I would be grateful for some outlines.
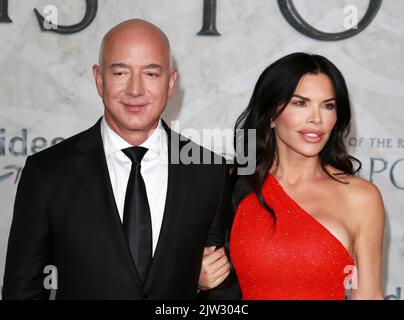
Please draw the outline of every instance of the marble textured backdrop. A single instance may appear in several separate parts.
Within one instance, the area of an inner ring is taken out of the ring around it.
[[[104,33],[120,21],[135,17],[144,18],[160,26],[171,40],[174,59],[180,75],[175,94],[165,113],[165,120],[179,120],[179,129],[192,128],[201,133],[203,129],[214,128],[223,129],[232,128],[237,117],[246,105],[258,76],[267,65],[287,53],[301,51],[323,54],[340,67],[348,82],[354,109],[353,127],[349,142],[351,152],[364,163],[362,176],[373,181],[380,189],[384,198],[387,214],[385,242],[383,285],[385,295],[399,296],[404,284],[404,125],[404,21],[402,17],[404,6],[403,1],[385,0],[376,18],[367,29],[353,38],[336,42],[322,42],[305,37],[290,26],[282,16],[275,0],[217,0],[217,27],[221,37],[202,37],[196,35],[202,25],[203,0],[147,0],[100,0],[97,16],[87,29],[72,35],[60,35],[41,32],[32,8],[42,11],[46,5],[52,4],[57,7],[59,24],[74,24],[82,18],[85,8],[85,0],[9,0],[9,11],[13,24],[0,23],[0,283],[2,283],[6,250],[19,167],[23,166],[26,155],[52,143],[59,137],[68,137],[92,125],[101,116],[103,108],[94,86],[91,67],[98,60],[98,47]],[[344,7],[353,4],[358,8],[360,17],[365,13],[369,0],[294,1],[300,13],[313,27],[330,32],[343,31]],[[217,145],[202,141],[205,145],[223,153]]]

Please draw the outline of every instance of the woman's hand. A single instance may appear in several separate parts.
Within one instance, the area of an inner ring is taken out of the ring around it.
[[[223,247],[216,250],[215,246],[211,247],[205,247],[203,257],[202,265],[199,280],[199,289],[204,290],[212,289],[216,287],[226,279],[230,272],[230,265],[224,249]]]

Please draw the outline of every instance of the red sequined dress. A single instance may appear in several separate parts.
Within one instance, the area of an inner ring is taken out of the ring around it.
[[[330,299],[336,300],[345,299],[345,284],[354,266],[354,261],[340,241],[335,238],[329,231],[314,218],[297,204],[283,189],[275,177],[269,175],[264,183],[262,191],[264,198],[275,212],[277,218],[276,229],[273,228],[273,221],[270,215],[260,204],[255,194],[248,195],[240,204],[236,213],[232,228],[230,240],[230,253],[241,288],[244,300],[257,299],[263,300],[272,299],[319,299],[323,300]]]

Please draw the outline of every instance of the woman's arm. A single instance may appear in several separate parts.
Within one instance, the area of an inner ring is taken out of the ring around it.
[[[354,240],[355,256],[358,277],[357,288],[353,288],[351,295],[351,299],[384,299],[381,287],[382,253],[384,226],[385,215],[383,201],[380,193],[376,186],[368,182],[363,181],[353,194],[351,200],[353,204],[358,227]]]
[[[219,249],[215,250],[215,247],[206,247],[204,250],[204,254],[202,264],[199,281],[199,289],[204,290],[212,289],[216,287],[224,281],[230,273],[230,265],[224,249],[223,247]]]

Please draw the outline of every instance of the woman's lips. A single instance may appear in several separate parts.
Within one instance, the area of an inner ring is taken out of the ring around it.
[[[323,133],[319,131],[303,130],[301,131],[299,131],[299,132],[305,141],[311,143],[317,143],[321,141],[322,139]]]

